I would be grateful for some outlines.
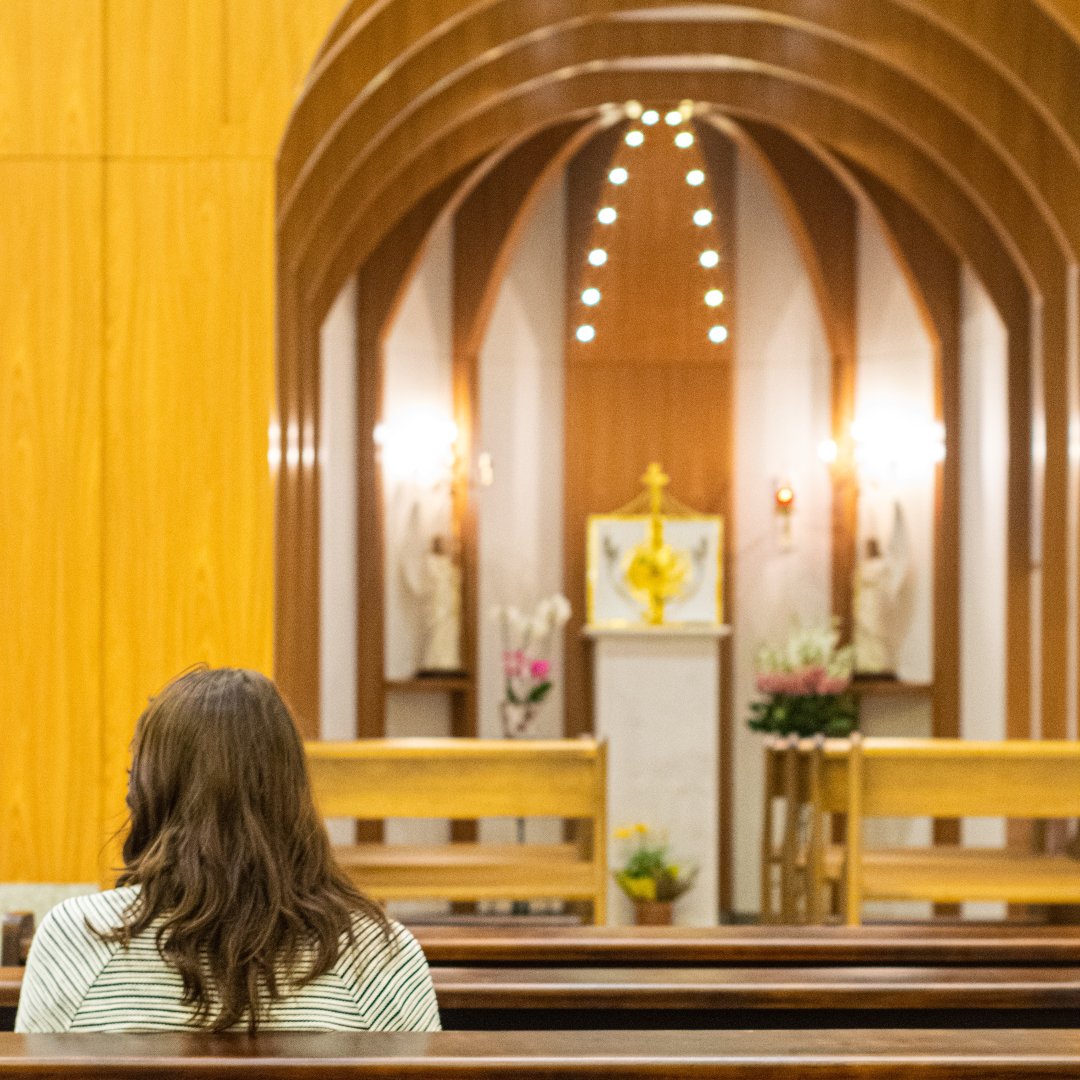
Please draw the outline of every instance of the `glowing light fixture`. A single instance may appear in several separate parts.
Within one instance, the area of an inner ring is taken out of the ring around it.
[[[720,344],[726,341],[729,335],[728,329],[722,325],[718,325],[712,327],[709,331],[709,340],[715,344]]]
[[[578,327],[576,334],[577,340],[583,343],[588,343],[594,340],[596,333],[595,328],[587,323]]]
[[[582,302],[588,306],[596,306],[601,300],[601,291],[593,286],[584,290],[581,296]]]
[[[618,215],[616,210],[612,207],[604,207],[599,211],[597,216],[598,220],[601,224],[608,225],[613,224],[617,219]]]
[[[588,261],[592,266],[597,267],[605,265],[608,260],[608,254],[604,249],[598,248],[591,251],[588,256]]]
[[[714,217],[711,211],[707,209],[699,209],[694,213],[693,218],[694,224],[700,227],[706,227],[712,223]]]
[[[695,187],[701,186],[705,180],[705,175],[703,171],[699,169],[694,169],[689,172],[686,177],[686,181],[690,186]]]
[[[714,308],[720,306],[724,300],[724,293],[719,289],[710,289],[705,296],[705,303],[710,307]]]
[[[455,449],[458,438],[457,424],[440,409],[433,406],[415,406],[397,414],[374,428],[374,439],[379,449],[382,466],[387,475],[395,480],[423,485],[434,485],[450,480],[455,460]]]
[[[638,147],[642,145],[645,137],[642,131],[635,129],[628,132],[625,137],[625,142],[632,147]]]
[[[699,261],[702,266],[707,269],[715,268],[719,264],[720,260],[719,253],[711,249],[707,249],[700,254]]]
[[[683,116],[680,110],[672,110],[667,113],[665,117],[665,122],[672,127],[677,126],[683,122]]]
[[[608,178],[611,183],[618,186],[624,184],[628,179],[628,171],[622,167],[616,167],[609,172]]]
[[[821,461],[828,465],[835,464],[838,458],[838,446],[836,441],[830,438],[821,441],[818,446],[818,456]]]
[[[642,105],[637,100],[629,100],[624,107],[625,114],[631,119],[639,119],[642,113]]]
[[[660,119],[660,116],[658,111],[654,109],[648,109],[641,116],[641,122],[647,126],[652,126],[658,123]]]
[[[678,133],[675,139],[675,145],[681,149],[686,149],[692,146],[695,140],[693,134],[688,131],[683,131]]]

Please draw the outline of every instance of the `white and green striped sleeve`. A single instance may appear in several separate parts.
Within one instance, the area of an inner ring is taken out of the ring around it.
[[[115,947],[105,944],[86,927],[86,917],[103,914],[102,909],[110,910],[113,905],[103,904],[100,895],[92,897],[75,897],[65,901],[48,912],[33,938],[22,986],[15,1025],[16,1033],[55,1033],[68,1031],[88,991],[111,956]]]
[[[370,920],[362,918],[356,925],[357,948],[339,961],[341,974],[351,982],[367,1029],[379,1031],[439,1031],[441,1027],[437,1002],[427,961],[420,946],[409,932],[398,923],[392,922],[389,942],[379,926]]]

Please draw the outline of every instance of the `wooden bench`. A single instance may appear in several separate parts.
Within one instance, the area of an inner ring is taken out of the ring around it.
[[[0,966],[16,966],[25,963],[34,931],[34,915],[27,911],[15,911],[4,913],[0,922]]]
[[[864,845],[864,822],[870,817],[918,817],[941,818],[986,817],[1044,819],[1080,817],[1080,743],[1057,741],[978,742],[963,740],[861,739],[857,734],[850,739],[806,744],[803,750],[809,773],[807,783],[812,810],[808,857],[810,887],[817,896],[832,882],[841,881],[845,922],[853,926],[860,922],[862,905],[866,900],[927,900],[942,904],[984,900],[1039,904],[1070,904],[1080,902],[1080,861],[1067,855],[1045,855],[1011,850],[949,847],[873,850]],[[845,838],[843,847],[827,845],[826,816],[845,814]]]
[[[784,965],[730,966],[527,966],[520,964],[489,966],[433,966],[432,973],[444,1024],[449,1029],[622,1029],[795,1027],[1074,1027],[1080,1025],[1080,966],[1051,965],[1027,966]],[[12,1029],[24,969],[0,969],[0,1030]]]
[[[342,865],[365,892],[379,900],[440,899],[456,901],[549,899],[590,902],[595,923],[604,921],[608,870],[606,863],[606,757],[604,744],[588,740],[530,741],[455,739],[403,739],[308,743],[306,747],[316,800],[324,816],[361,819],[422,818],[461,820],[500,817],[514,818],[547,817],[583,822],[578,843],[538,844],[487,844],[465,843],[434,845],[360,844],[336,849]]]
[[[1080,1027],[1080,967],[674,967],[436,967],[432,972],[445,1028],[489,1030],[524,1029],[646,1029],[828,1028]]]
[[[252,1038],[242,1035],[0,1035],[0,1074],[69,1080],[144,1080],[183,1077],[277,1080],[285,1078],[348,1078],[473,1080],[507,1076],[519,1080],[594,1080],[598,1077],[745,1080],[820,1080],[840,1076],[853,1080],[1000,1080],[1075,1078],[1080,1060],[1080,1032],[957,1030],[925,1032],[907,1030],[772,1031],[448,1032],[433,1034],[265,1034]]]
[[[519,965],[591,966],[650,965],[690,967],[720,965],[893,965],[1080,966],[1080,927],[1032,927],[1007,924],[979,925],[889,925],[873,926],[739,926],[704,928],[676,927],[545,927],[521,931],[505,928],[416,927],[414,932],[432,966]]]

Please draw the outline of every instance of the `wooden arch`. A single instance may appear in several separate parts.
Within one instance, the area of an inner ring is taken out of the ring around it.
[[[596,115],[629,98],[707,101],[723,112],[793,129],[854,162],[917,209],[982,278],[1010,327],[1011,406],[1024,414],[1013,424],[1010,487],[1010,613],[1026,609],[1029,562],[1028,518],[1034,508],[1045,507],[1036,546],[1044,572],[1040,645],[1042,733],[1061,734],[1075,695],[1076,479],[1067,437],[1076,416],[1076,251],[1080,249],[1080,224],[1073,200],[1080,157],[1080,111],[1070,107],[1067,73],[1080,70],[1077,26],[1046,0],[987,0],[974,15],[963,1],[755,0],[736,5],[747,18],[723,23],[664,18],[665,2],[617,0],[434,0],[424,5],[354,0],[343,13],[314,69],[283,142],[278,171],[279,405],[286,437],[315,446],[318,325],[338,287],[406,212],[454,173],[513,139],[568,119]],[[317,671],[289,669],[282,643],[317,636],[316,471],[301,456],[280,473],[276,634],[280,680],[308,721],[317,715]],[[1028,429],[1045,416],[1045,469],[1031,481]],[[1010,708],[1027,710],[1027,668],[1021,655],[1009,672]],[[1046,391],[1032,408],[1025,387],[1034,372]],[[1055,58],[1054,79],[1041,69],[1045,56]],[[622,20],[628,11],[646,11],[647,20]]]

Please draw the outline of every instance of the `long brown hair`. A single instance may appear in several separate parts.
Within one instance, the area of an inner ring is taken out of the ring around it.
[[[124,943],[156,923],[156,941],[163,957],[176,967],[183,981],[184,1003],[193,1006],[195,1022],[214,1031],[229,1029],[246,1016],[249,1030],[255,1032],[269,1002],[327,972],[338,958],[342,940],[353,941],[353,915],[359,910],[390,930],[382,909],[355,889],[334,862],[326,831],[314,807],[302,744],[287,707],[271,680],[252,670],[202,668],[182,674],[151,700],[136,726],[128,794],[130,826],[123,849],[124,867],[117,886],[141,886],[120,927],[101,932],[103,939]]]

